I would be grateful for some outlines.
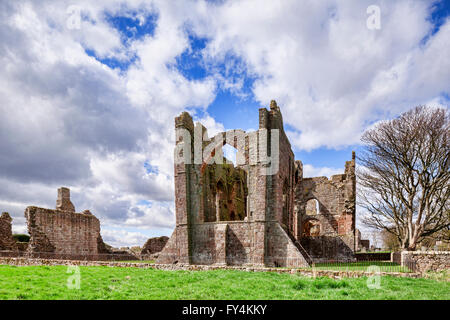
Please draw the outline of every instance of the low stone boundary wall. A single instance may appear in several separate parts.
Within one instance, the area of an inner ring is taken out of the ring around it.
[[[54,266],[58,265],[69,266],[98,266],[121,267],[149,268],[153,269],[171,271],[181,270],[190,271],[225,270],[234,270],[252,272],[270,272],[296,274],[311,277],[327,277],[336,279],[347,278],[354,278],[375,275],[414,278],[420,277],[421,273],[409,273],[381,272],[377,273],[360,271],[343,271],[321,270],[310,268],[281,268],[259,267],[244,267],[213,265],[195,265],[173,264],[134,263],[128,262],[91,261],[71,260],[39,259],[15,258],[0,258],[0,265],[31,266],[37,266],[41,265]]]
[[[397,263],[401,264],[403,266],[407,266],[415,272],[426,273],[424,272],[431,271],[439,272],[441,271],[450,269],[450,251],[404,251],[402,252],[398,252],[392,253],[391,257],[391,261]]]
[[[32,252],[22,251],[0,251],[0,257],[19,258],[31,259],[58,260],[75,260],[79,261],[83,260],[88,261],[129,261],[134,260],[139,261],[138,257],[130,253],[122,251],[121,252],[101,254],[66,254],[62,253],[42,252]]]

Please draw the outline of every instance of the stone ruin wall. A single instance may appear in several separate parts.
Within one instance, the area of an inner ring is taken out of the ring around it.
[[[450,269],[450,251],[401,251],[397,252],[391,252],[391,262],[399,264],[410,269],[411,271],[416,272],[425,273],[429,271],[437,272],[441,272]]]
[[[298,266],[298,267],[307,265],[304,257],[300,253],[278,222],[269,223],[236,221],[230,221],[225,223],[206,223],[197,225],[193,231],[192,251],[193,253],[190,263],[202,265],[210,265],[210,264],[235,266],[246,265]],[[266,246],[265,251],[266,254],[261,257],[261,249],[257,246],[262,244]]]
[[[280,109],[273,100],[269,110],[264,108],[260,109],[259,130],[247,133],[241,130],[233,130],[221,133],[212,138],[208,138],[206,130],[200,123],[194,124],[189,114],[185,112],[175,119],[176,137],[175,157],[184,156],[192,163],[175,163],[175,189],[176,227],[168,243],[159,256],[157,263],[225,264],[230,265],[306,266],[308,260],[301,251],[300,239],[301,231],[301,221],[296,192],[297,185],[303,180],[298,176],[301,162],[294,160],[294,155],[287,137],[284,132]],[[224,177],[214,171],[227,172],[221,165],[211,165],[203,158],[203,164],[193,163],[195,143],[193,138],[198,131],[207,141],[201,145],[201,152],[212,141],[220,141],[219,149],[223,146],[223,141],[217,138],[240,135],[245,143],[241,145],[235,141],[224,141],[239,151],[246,164],[239,164],[228,174]],[[269,165],[263,161],[249,162],[249,158],[261,151],[270,156],[269,150],[272,142],[271,129],[279,129],[279,155],[278,162],[279,170],[274,174],[265,175]],[[220,204],[220,211],[217,215],[217,206],[213,205],[217,192],[214,186],[222,179],[224,184],[232,186],[228,190],[246,190],[246,202],[233,203],[233,198],[236,194],[228,192],[227,200],[230,206],[224,209]],[[243,205],[245,210],[239,209],[237,214],[231,215],[230,208],[236,208]],[[261,149],[260,142],[266,140],[265,150]],[[215,172],[212,176],[205,178],[205,173]],[[239,179],[231,179],[237,171]],[[250,144],[252,138],[259,143]],[[190,134],[183,136],[183,131]]]
[[[282,114],[279,108],[273,100],[268,111],[264,108],[260,109],[260,129],[267,129],[268,134],[273,129],[279,129],[279,147],[278,170],[274,175],[264,175],[256,178],[263,180],[265,185],[264,191],[257,187],[254,191],[256,200],[258,199],[260,212],[265,213],[265,219],[264,265],[268,266],[287,267],[299,267],[308,265],[309,258],[305,256],[300,250],[298,242],[295,236],[298,228],[297,225],[298,221],[295,212],[295,197],[294,188],[296,183],[296,179],[297,164],[289,141],[284,131]],[[269,153],[272,138],[269,134],[268,138],[268,150],[265,151]]]
[[[370,240],[364,239],[362,239],[362,236],[360,230],[356,229],[355,232],[355,244],[356,248],[355,251],[358,252],[365,252],[369,250],[370,248]]]
[[[246,182],[246,171],[240,168],[236,168],[231,164],[224,164],[222,165],[207,165],[202,168],[202,179],[201,184],[208,187],[202,189],[203,195],[202,201],[203,213],[203,217],[200,217],[203,222],[228,221],[244,220],[246,213],[246,199],[248,192]]]
[[[300,241],[302,245],[313,259],[318,262],[322,260],[353,260],[356,249],[355,207],[356,189],[355,162],[355,154],[353,153],[352,160],[346,162],[344,174],[333,175],[330,179],[323,177],[305,178],[301,180],[296,189],[296,202],[300,212],[300,222],[301,230]]]
[[[57,209],[46,209],[33,206],[27,207],[25,211],[30,239],[28,247],[28,253],[36,255],[44,255],[45,252],[49,258],[61,256],[69,258],[77,256],[85,256],[94,259],[98,259],[100,254],[104,254],[109,253],[100,235],[100,223],[98,219],[87,210],[81,213],[76,213],[73,205],[70,200],[70,191],[66,188],[59,188],[58,192]]]
[[[70,211],[46,209],[35,207],[27,207],[25,214],[28,224],[28,231],[31,236],[29,246],[30,252],[48,252],[64,254],[79,254],[94,255],[100,253],[99,246],[99,242],[102,242],[100,234],[100,223],[98,219],[91,214],[70,212]]]
[[[18,249],[15,239],[13,238],[12,231],[12,224],[11,226],[12,219],[8,213],[7,212],[3,212],[0,217],[0,251],[17,251]]]
[[[346,164],[345,173],[330,177],[303,178],[302,161],[295,161],[291,146],[283,128],[283,119],[279,108],[273,100],[269,110],[263,108],[259,110],[259,130],[247,133],[241,130],[230,130],[209,138],[205,127],[198,123],[194,126],[191,116],[186,111],[175,119],[176,137],[175,156],[186,156],[191,162],[174,164],[176,228],[158,258],[157,263],[176,263],[294,267],[305,266],[312,262],[311,257],[317,262],[321,260],[353,260],[356,247],[355,230],[355,155]],[[99,220],[88,211],[77,213],[70,199],[70,190],[61,187],[58,191],[56,210],[28,206],[25,213],[31,238],[27,252],[75,255],[96,255],[110,252],[101,239]],[[270,158],[270,164],[277,162],[278,171],[267,175],[269,165],[266,160],[248,161],[261,152],[269,156],[274,136],[271,129],[279,129],[279,158]],[[237,149],[244,162],[236,165],[229,163],[221,164],[210,163],[213,158],[224,158],[221,149],[225,143]],[[201,164],[194,162],[194,155],[199,147],[203,158]],[[204,137],[203,143],[196,145],[194,139],[196,134]],[[314,199],[318,206],[309,202]]]
[[[163,236],[159,237],[149,238],[144,245],[141,251],[140,252],[140,259],[143,260],[153,260],[159,256],[159,254],[163,249],[169,240],[169,237],[165,236]]]

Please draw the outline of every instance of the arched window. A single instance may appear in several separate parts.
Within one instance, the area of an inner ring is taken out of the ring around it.
[[[228,144],[225,144],[222,149],[222,151],[224,158],[226,158],[227,161],[233,163],[234,166],[236,166],[236,161],[237,149]]]
[[[319,214],[320,212],[320,207],[319,202],[315,199],[311,199],[307,201],[305,210],[305,214],[309,216],[313,216]]]
[[[242,167],[236,165],[237,149],[228,144],[224,144],[221,148],[217,145],[211,153],[210,157],[205,160],[201,167],[203,195],[203,218],[204,222],[214,222],[225,221],[244,220],[246,216],[248,191],[247,186],[247,171]]]

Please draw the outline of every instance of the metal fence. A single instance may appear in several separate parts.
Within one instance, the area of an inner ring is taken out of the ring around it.
[[[311,268],[318,270],[343,271],[359,271],[366,272],[364,271],[393,272],[415,272],[415,262],[410,260],[410,263],[403,263],[403,265],[394,262],[388,261],[375,261],[371,260],[363,261],[350,262],[336,261],[331,260],[326,262],[313,263]]]
[[[366,260],[352,261],[343,261],[329,260],[327,261],[313,262],[311,268],[318,270],[341,271],[345,271],[349,272],[353,271],[366,272],[386,272],[405,273],[416,272],[416,265],[415,261],[411,260],[405,261],[401,264],[389,261]]]

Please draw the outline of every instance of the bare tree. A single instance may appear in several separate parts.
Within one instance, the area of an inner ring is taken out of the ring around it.
[[[397,237],[402,249],[415,250],[417,245],[422,239],[450,226],[450,213],[449,206],[450,190],[449,186],[450,180],[449,164],[450,160],[450,135],[449,114],[447,109],[418,106],[393,120],[381,122],[365,132],[362,137],[365,147],[358,158],[360,166],[358,170],[359,194],[359,204],[367,211],[367,215],[363,219],[363,223],[370,227],[391,233]]]
[[[381,236],[384,248],[385,248],[392,251],[398,251],[398,250],[400,247],[400,243],[396,235],[392,233],[385,230],[382,230],[381,232]]]

